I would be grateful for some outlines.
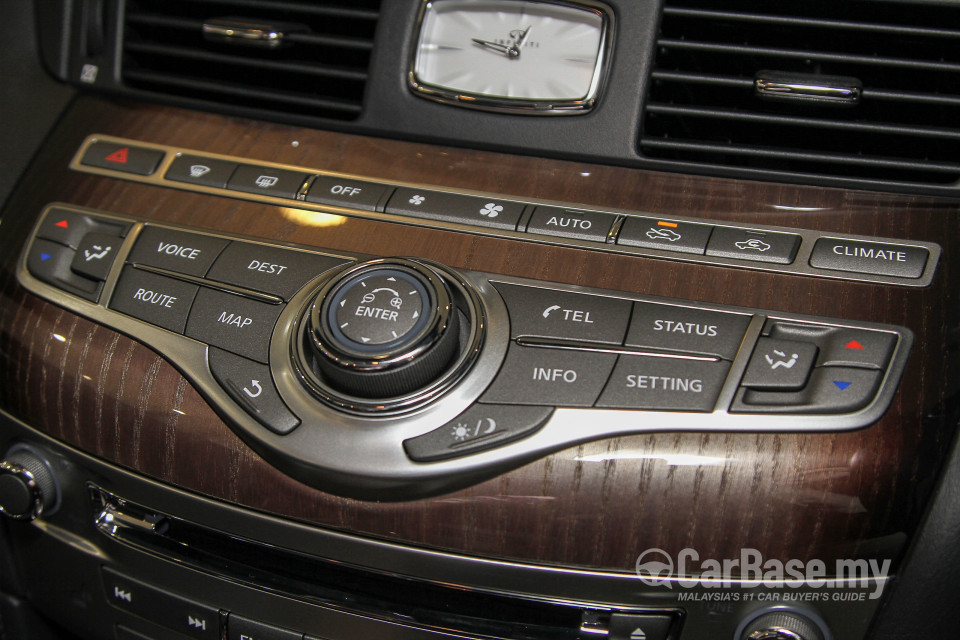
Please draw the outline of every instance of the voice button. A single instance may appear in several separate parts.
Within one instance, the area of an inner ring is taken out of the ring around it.
[[[204,276],[215,259],[227,244],[226,240],[206,235],[201,235],[179,230],[148,226],[141,232],[127,262],[163,268],[179,273],[197,276]]]

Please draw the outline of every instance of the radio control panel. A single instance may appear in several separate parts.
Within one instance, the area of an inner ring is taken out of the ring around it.
[[[654,431],[818,431],[862,428],[881,418],[892,400],[911,346],[912,334],[902,327],[796,315],[599,290],[454,269],[418,258],[365,256],[257,242],[152,223],[54,203],[43,212],[19,264],[18,279],[29,291],[154,347],[183,372],[245,441],[278,468],[323,490],[359,498],[403,500],[439,493],[476,482],[557,450],[590,440]]]

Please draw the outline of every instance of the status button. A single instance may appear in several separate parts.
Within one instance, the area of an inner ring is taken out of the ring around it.
[[[633,317],[625,342],[626,346],[718,356],[727,360],[733,360],[739,348],[751,316],[746,314],[653,303],[635,302]]]

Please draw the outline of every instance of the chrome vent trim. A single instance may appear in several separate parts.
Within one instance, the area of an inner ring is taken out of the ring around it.
[[[729,169],[751,169],[761,172],[942,186],[960,183],[960,5],[866,0],[831,1],[815,0],[732,0],[721,7],[709,0],[666,0],[639,138],[639,152],[647,158]],[[816,101],[762,99],[755,91],[757,76],[775,72],[809,79],[839,77],[863,82],[858,103],[840,108]]]
[[[381,0],[127,0],[125,7],[121,75],[123,84],[131,88],[219,105],[238,106],[270,112],[350,121],[360,116]],[[209,24],[277,25],[283,32],[282,39],[273,46],[239,46],[228,38],[209,38]]]

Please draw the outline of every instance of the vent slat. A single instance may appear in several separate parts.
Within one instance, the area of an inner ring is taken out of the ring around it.
[[[694,166],[701,171],[712,165],[728,170],[744,168],[773,177],[818,175],[833,183],[838,179],[867,180],[874,185],[960,185],[960,3],[930,5],[902,0],[825,2],[805,0],[729,0],[721,5],[713,0],[665,0],[638,145],[641,156]],[[762,72],[812,85],[862,86],[858,102],[844,105],[786,95],[760,96],[753,81]]]
[[[909,69],[932,70],[960,73],[960,63],[935,62],[902,58],[840,54],[824,51],[767,47],[757,47],[710,42],[693,42],[676,39],[663,38],[658,40],[658,46],[681,50],[697,51],[707,54],[733,54],[749,56],[842,62],[884,67],[895,67]]]
[[[354,119],[361,114],[381,0],[126,0],[121,75],[123,82],[131,88],[202,101],[209,104],[274,117],[283,114],[342,120]],[[208,40],[203,34],[203,25],[214,19],[227,17],[270,25],[291,25],[279,46],[263,48],[221,39]]]
[[[928,37],[960,38],[960,30],[872,23],[864,23],[845,20],[831,20],[797,16],[780,16],[765,14],[679,7],[664,7],[664,14],[709,20],[719,20],[735,22],[748,22],[793,27],[812,27],[826,29],[857,31],[900,36],[907,35],[916,35]]]
[[[323,78],[335,78],[364,82],[367,78],[367,72],[361,71],[283,62],[276,62],[260,58],[253,58],[214,53],[196,49],[144,43],[129,43],[125,47],[126,51],[178,58],[187,61],[224,65],[232,65],[262,72],[273,71]]]
[[[290,105],[309,107],[319,107],[351,114],[358,114],[361,109],[360,105],[347,102],[318,98],[306,98],[301,96],[273,91],[256,90],[249,87],[220,84],[215,82],[175,77],[143,71],[129,71],[130,76],[135,79],[144,82],[205,92],[241,98],[263,100]]]
[[[797,159],[812,163],[819,162],[903,170],[920,170],[956,174],[960,169],[960,163],[923,162],[911,162],[893,159],[842,154],[831,154],[807,152],[799,153],[790,150],[730,145],[711,144],[678,140],[666,140],[649,138],[642,138],[640,143],[643,147],[737,155],[773,159]]]
[[[706,118],[768,124],[779,126],[800,126],[847,131],[870,133],[960,140],[960,130],[926,127],[907,127],[878,123],[845,121],[803,117],[742,112],[726,109],[712,109],[686,106],[651,103],[647,105],[648,112],[656,114]]]

